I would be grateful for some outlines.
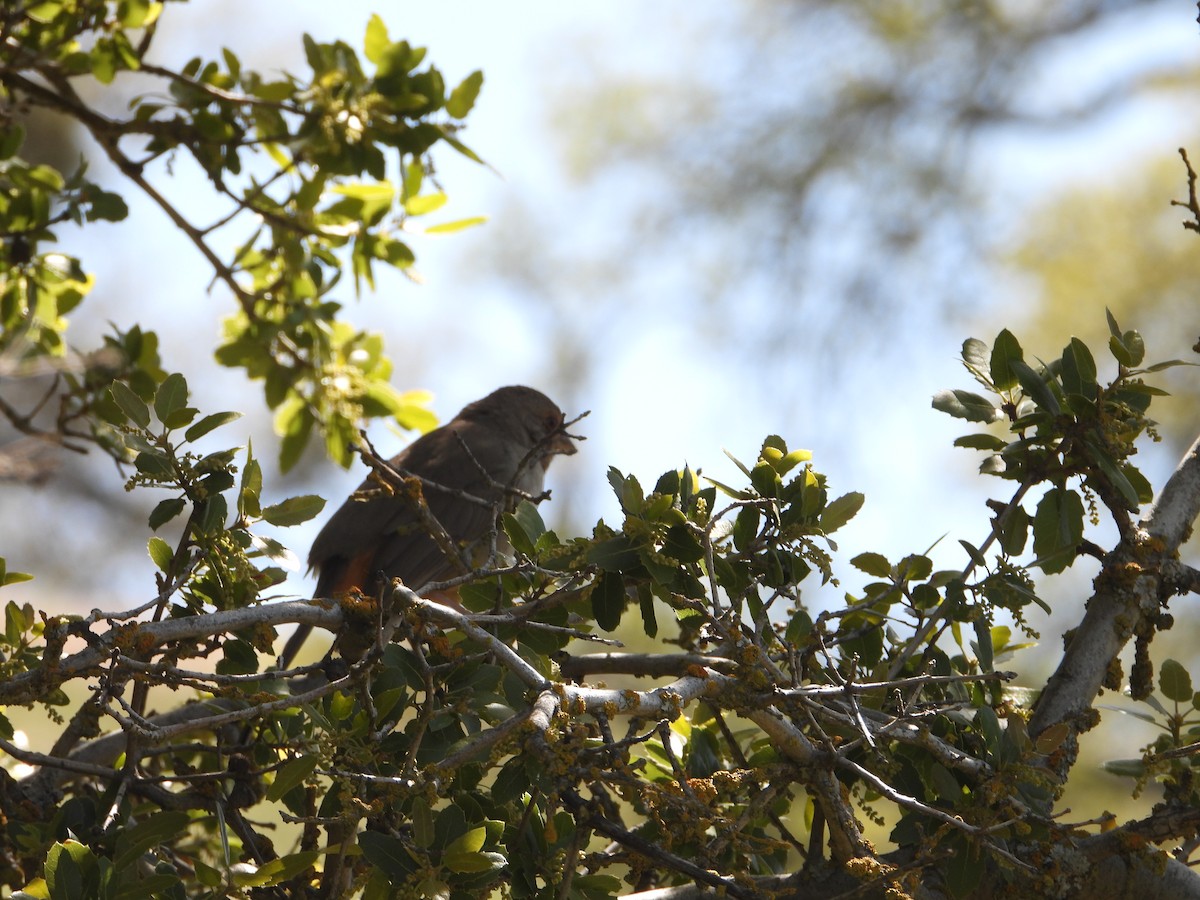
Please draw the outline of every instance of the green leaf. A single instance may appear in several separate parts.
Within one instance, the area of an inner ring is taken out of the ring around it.
[[[609,467],[607,478],[619,501],[624,512],[636,515],[641,512],[644,504],[644,493],[637,478],[633,475],[625,476],[614,467]]]
[[[851,559],[850,563],[861,571],[876,578],[891,578],[891,566],[887,558],[881,554],[873,552],[865,552]]]
[[[199,413],[197,409],[190,407],[182,407],[173,411],[168,415],[160,420],[167,429],[173,430],[185,427],[191,424],[195,417]]]
[[[362,849],[362,856],[366,857],[368,862],[397,882],[404,880],[413,869],[413,864],[403,841],[390,835],[377,832],[365,832],[359,835],[359,845]]]
[[[406,212],[411,216],[420,216],[435,211],[445,205],[448,200],[448,196],[442,192],[420,195],[406,200],[403,205]]]
[[[582,894],[583,900],[606,900],[619,895],[624,887],[623,882],[616,876],[595,874],[589,875],[576,876],[571,883],[573,897],[576,891]]]
[[[1154,497],[1154,491],[1153,487],[1143,474],[1132,463],[1125,462],[1119,468],[1135,491],[1137,499],[1140,503],[1150,503]]]
[[[1127,368],[1133,368],[1136,364],[1133,360],[1133,355],[1123,342],[1119,335],[1113,334],[1109,340],[1109,347],[1111,355],[1123,366]]]
[[[319,761],[319,757],[314,754],[301,756],[288,761],[277,772],[274,780],[266,789],[265,796],[268,801],[277,802],[287,793],[304,782],[314,771]]]
[[[978,887],[983,877],[985,868],[978,845],[959,832],[951,832],[946,839],[938,846],[938,850],[946,854],[944,871],[945,883],[951,895],[956,898],[966,898],[973,894]]]
[[[965,540],[960,539],[959,542],[967,553],[974,565],[986,567],[987,563],[986,558],[980,550]]]
[[[1022,360],[1011,360],[1010,365],[1016,374],[1023,390],[1037,406],[1052,415],[1058,415],[1061,410],[1059,403],[1044,378]]]
[[[982,423],[990,423],[1000,417],[1000,412],[991,401],[975,393],[959,389],[938,391],[932,399],[932,407],[955,417]]]
[[[24,172],[24,179],[51,192],[58,192],[64,189],[65,181],[61,173],[52,166],[41,164],[32,167]]]
[[[332,188],[332,192],[342,195],[345,199],[328,208],[324,213],[338,216],[344,216],[369,224],[376,224],[390,209],[396,194],[395,187],[387,179],[373,182],[355,182],[338,185]]]
[[[1084,442],[1089,454],[1110,484],[1120,493],[1126,504],[1126,508],[1132,512],[1137,511],[1141,495],[1139,491],[1126,476],[1125,472],[1102,450],[1090,442]]]
[[[444,129],[439,129],[442,139],[462,155],[469,159],[480,164],[484,164],[483,159],[467,146],[460,141],[450,133]]]
[[[745,552],[757,536],[761,517],[758,508],[754,506],[745,506],[740,509],[732,527],[732,536],[735,548],[740,552]]]
[[[1110,774],[1123,777],[1142,778],[1147,774],[1147,767],[1145,762],[1142,758],[1131,759],[1106,760],[1102,765],[1103,769]]]
[[[512,513],[506,514],[503,518],[505,531],[517,552],[532,556],[535,552],[535,543],[547,529],[535,505],[528,501],[522,501]]]
[[[476,70],[466,77],[451,93],[446,102],[446,111],[453,117],[459,119],[465,118],[474,106],[484,80],[483,71]]]
[[[20,644],[23,633],[29,628],[30,624],[19,605],[11,601],[6,604],[5,611],[5,642],[14,647]]]
[[[41,24],[51,24],[57,16],[63,13],[63,0],[43,0],[43,2],[35,2],[26,7],[25,14],[31,19]]]
[[[1113,337],[1120,337],[1122,332],[1110,309],[1106,308],[1106,317],[1110,332]]]
[[[454,233],[484,224],[488,221],[488,216],[476,216],[431,226],[425,229],[425,234],[445,234]]]
[[[1007,442],[998,436],[987,433],[977,433],[958,437],[954,441],[952,446],[996,452],[1001,451],[1007,446]]]
[[[143,400],[134,393],[124,382],[116,381],[110,386],[110,394],[117,405],[131,422],[141,428],[146,428],[150,422],[150,414],[149,409]]]
[[[626,602],[626,594],[623,577],[615,572],[606,571],[601,574],[591,593],[591,602],[593,616],[599,627],[605,631],[612,632],[618,627]]]
[[[225,497],[220,494],[213,494],[197,505],[197,525],[201,534],[213,534],[223,530],[228,514],[228,507]]]
[[[152,4],[147,0],[126,0],[118,5],[118,11],[121,27],[129,29],[138,29],[150,24],[157,16],[158,4]]]
[[[123,221],[128,215],[128,206],[121,195],[92,186],[88,199],[89,203],[86,212],[86,221],[103,221],[116,222]]]
[[[405,176],[403,180],[403,198],[406,199],[419,194],[424,180],[425,172],[424,167],[418,159],[409,164],[405,170]]]
[[[1191,367],[1197,367],[1196,363],[1175,359],[1156,363],[1138,371],[1145,373],[1154,373],[1176,367],[1184,366]],[[1156,395],[1167,395],[1166,391],[1155,391]]]
[[[5,123],[5,127],[0,130],[0,160],[8,160],[17,154],[23,143],[25,135],[25,129],[18,123],[10,121]]]
[[[805,609],[799,609],[790,619],[785,631],[785,639],[794,646],[799,646],[807,641],[812,632],[814,624],[811,616]]]
[[[280,527],[290,527],[310,520],[322,511],[326,503],[325,499],[317,495],[303,495],[287,499],[280,503],[264,508],[261,514],[263,519],[273,525]]]
[[[497,772],[490,797],[494,802],[505,804],[517,799],[531,788],[531,780],[525,766],[525,760],[520,756],[514,756]],[[414,836],[418,846],[427,848],[432,845],[432,835],[423,843],[414,817]]]
[[[657,636],[658,628],[654,598],[651,588],[646,583],[640,583],[638,587],[639,610],[642,618],[643,631],[648,637],[653,638]]]
[[[98,896],[98,868],[96,858],[88,847],[73,839],[52,845],[47,855],[45,865],[45,878],[50,900],[81,900],[86,897]]]
[[[690,531],[686,525],[680,524],[667,529],[662,545],[662,553],[682,563],[693,563],[702,559],[705,553],[704,547],[696,536]]]
[[[743,463],[735,457],[727,450],[723,450],[723,451],[727,458],[731,460],[743,474],[746,478],[750,477],[751,473],[750,469]]]
[[[168,571],[174,555],[173,551],[168,543],[161,538],[156,536],[149,539],[148,546],[148,551],[152,560],[159,569],[164,572]]]
[[[235,874],[235,883],[244,887],[260,887],[284,884],[309,869],[321,856],[320,851],[305,851],[286,855],[266,862],[253,873],[252,879],[243,881]]]
[[[1064,390],[1070,393],[1080,394],[1093,400],[1098,390],[1096,364],[1088,347],[1079,338],[1072,338],[1070,344],[1064,349],[1062,357],[1062,378]]]
[[[386,25],[378,14],[372,14],[367,25],[364,40],[364,54],[371,63],[378,65],[384,58],[391,44]]]
[[[195,868],[196,878],[201,885],[211,888],[219,888],[224,882],[224,876],[221,871],[207,865],[200,860],[195,859],[191,862]]]
[[[1045,494],[1039,503],[1034,518],[1034,551],[1038,558],[1038,564],[1048,575],[1064,571],[1074,561],[1077,548],[1083,537],[1084,513],[1083,502],[1076,491],[1063,488],[1053,488]]]
[[[181,512],[187,504],[186,500],[181,497],[170,497],[156,506],[150,513],[150,528],[156,532]]]
[[[988,366],[989,353],[986,343],[976,338],[967,338],[962,345],[961,356],[967,367],[977,372],[982,373],[986,371]]]
[[[988,368],[991,379],[998,390],[1009,390],[1017,385],[1017,377],[1010,363],[1014,360],[1023,360],[1023,351],[1017,339],[1007,328],[1000,332],[995,341],[990,355]]]
[[[1128,368],[1134,368],[1141,364],[1144,358],[1145,352],[1144,340],[1138,332],[1130,330],[1120,334],[1114,332],[1110,338],[1109,343],[1110,351],[1120,364]],[[1110,327],[1115,324],[1110,321]]]
[[[940,802],[953,806],[961,802],[963,798],[962,789],[954,775],[945,766],[935,762],[928,769],[927,779],[930,787]]]
[[[113,859],[114,869],[120,871],[137,862],[139,858],[156,846],[169,844],[177,837],[181,835],[190,823],[191,817],[184,811],[171,810],[158,812],[132,826],[119,829]]]
[[[758,461],[751,471],[751,483],[760,496],[772,498],[777,497],[781,481],[779,474],[770,461]]]
[[[1193,695],[1192,681],[1189,673],[1184,666],[1174,659],[1165,659],[1159,667],[1159,687],[1164,696],[1178,703],[1191,703]]]
[[[1137,366],[1141,364],[1144,359],[1145,353],[1145,347],[1143,339],[1139,332],[1131,330],[1123,333],[1121,341],[1129,355],[1132,366]]]
[[[628,537],[622,534],[610,539],[602,540],[588,549],[587,560],[590,564],[595,565],[608,572],[620,572],[629,571],[636,568],[640,565],[640,559],[636,549]]]
[[[446,854],[461,853],[476,853],[483,849],[487,834],[486,828],[481,826],[468,831],[453,841],[446,849]]]
[[[315,420],[306,403],[299,397],[293,396],[279,406],[274,423],[276,433],[281,436],[279,468],[286,474],[298,461],[309,439]]]
[[[0,586],[33,580],[34,576],[30,574],[18,572],[8,571],[6,565],[6,560],[0,556]]]
[[[832,533],[842,527],[856,515],[865,502],[865,495],[859,492],[852,492],[844,495],[827,504],[825,508],[820,514],[819,523],[821,530],[827,534]]]
[[[935,607],[940,600],[940,595],[937,589],[928,583],[920,583],[911,588],[911,595],[913,606],[917,609],[929,609]]]
[[[215,668],[217,673],[223,675],[244,675],[256,672],[258,667],[258,658],[253,646],[247,640],[237,639],[229,639],[222,644],[220,650],[222,657],[217,663]]]
[[[1008,512],[1003,521],[999,537],[1001,545],[1005,553],[1011,556],[1016,556],[1023,552],[1027,541],[1031,518],[1023,507],[1018,506]]]
[[[928,578],[932,572],[932,562],[928,556],[914,554],[904,557],[897,565],[897,576],[900,581],[922,581]]]
[[[994,670],[994,648],[991,630],[985,617],[980,617],[973,622],[976,635],[975,648],[982,672],[990,672]],[[991,720],[995,720],[995,714],[990,708],[984,707],[991,716]]]
[[[166,481],[172,479],[175,473],[170,457],[164,452],[156,449],[140,451],[135,458],[134,464],[138,471],[153,478]]]
[[[261,516],[261,507],[260,498],[262,487],[262,472],[260,463],[252,454],[252,448],[248,448],[247,461],[243,470],[239,491],[238,502],[239,512],[245,516],[257,518]]]
[[[184,376],[178,373],[171,373],[162,383],[157,390],[154,402],[155,413],[159,420],[165,424],[171,415],[184,407],[188,396],[188,388]]]
[[[449,852],[442,857],[442,862],[450,871],[461,874],[478,874],[502,870],[507,864],[506,858],[497,853],[467,852],[469,853]]]
[[[432,848],[436,837],[432,812],[429,802],[425,797],[418,795],[413,800],[411,815],[411,823],[413,831],[413,836],[416,846],[426,849]],[[520,760],[516,760],[518,768],[523,768],[523,764]]]
[[[230,411],[211,414],[203,418],[185,431],[185,441],[192,442],[221,426],[242,417],[242,413]]]

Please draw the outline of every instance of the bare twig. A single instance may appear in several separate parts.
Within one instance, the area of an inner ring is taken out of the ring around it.
[[[1180,201],[1172,200],[1170,205],[1184,208],[1190,211],[1193,217],[1192,221],[1184,221],[1182,224],[1185,229],[1200,233],[1200,203],[1197,196],[1197,175],[1191,164],[1185,148],[1179,148],[1179,153],[1184,163],[1187,172],[1188,192],[1188,201]]]

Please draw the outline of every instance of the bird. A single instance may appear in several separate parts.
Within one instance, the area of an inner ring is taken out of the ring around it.
[[[499,515],[516,507],[521,499],[541,500],[546,472],[555,455],[574,455],[576,438],[566,433],[564,412],[544,394],[533,388],[518,385],[502,387],[466,406],[448,423],[421,436],[387,463],[406,483],[381,486],[376,475],[369,476],[324,525],[312,544],[307,564],[317,575],[315,598],[336,598],[354,590],[373,595],[396,577],[418,594],[428,584],[466,573],[490,545]],[[301,624],[290,637],[278,659],[279,670],[288,668],[313,627]],[[452,547],[430,534],[440,526]]]

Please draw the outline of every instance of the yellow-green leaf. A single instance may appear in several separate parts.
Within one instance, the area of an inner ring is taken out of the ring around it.
[[[148,551],[152,560],[159,569],[164,572],[168,571],[172,559],[174,554],[170,546],[166,541],[159,537],[155,536],[150,538],[148,545]]]
[[[457,232],[484,224],[488,221],[488,217],[484,216],[475,216],[428,227],[425,230],[427,234],[445,234]]]

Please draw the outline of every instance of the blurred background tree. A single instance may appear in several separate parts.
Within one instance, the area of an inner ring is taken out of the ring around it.
[[[607,357],[611,342],[595,340],[598,325],[615,337],[651,322],[699,355],[720,350],[725,373],[752,363],[756,380],[782,405],[799,401],[814,372],[831,369],[830,345],[864,349],[895,361],[912,353],[911,336],[1014,305],[1004,277],[1013,267],[1005,245],[1045,219],[1046,188],[1069,189],[1094,166],[1107,182],[1114,167],[1149,187],[1148,175],[1129,170],[1135,149],[1162,155],[1165,140],[1188,133],[1178,112],[1195,106],[1194,65],[1175,40],[1191,37],[1191,23],[1168,4],[1143,2],[1028,4],[749,0],[643,12],[616,36],[576,39],[552,54],[557,81],[547,111],[570,193],[557,204],[526,203],[512,218],[526,224],[495,251],[494,269],[545,308],[558,309],[558,330],[578,335],[565,359],[573,372],[580,352]],[[1126,137],[1104,143],[1089,139],[1135,119],[1145,127],[1140,149]],[[1176,113],[1175,129],[1153,130],[1147,126],[1164,108]],[[1156,181],[1161,212],[1183,176],[1176,166],[1174,185]],[[1095,295],[1086,312],[1102,310],[1105,300]],[[1183,236],[1174,225],[1174,246],[1183,254]]]
[[[1181,178],[1183,164],[1178,153],[1150,158],[1109,183],[1075,186],[1048,200],[1036,213],[1030,229],[1012,253],[1012,264],[1027,273],[1035,289],[1030,319],[1036,333],[1071,333],[1092,341],[1103,333],[1091,311],[1101,301],[1118,315],[1146,317],[1146,340],[1156,346],[1183,347],[1200,339],[1200,317],[1196,313],[1196,285],[1200,276],[1200,261],[1179,238],[1179,211],[1163,203],[1163,197],[1185,198],[1187,189]],[[1178,400],[1165,408],[1162,424],[1173,456],[1182,452],[1189,438],[1187,430],[1195,427],[1195,410],[1200,399],[1194,380],[1173,372],[1163,382]]]

